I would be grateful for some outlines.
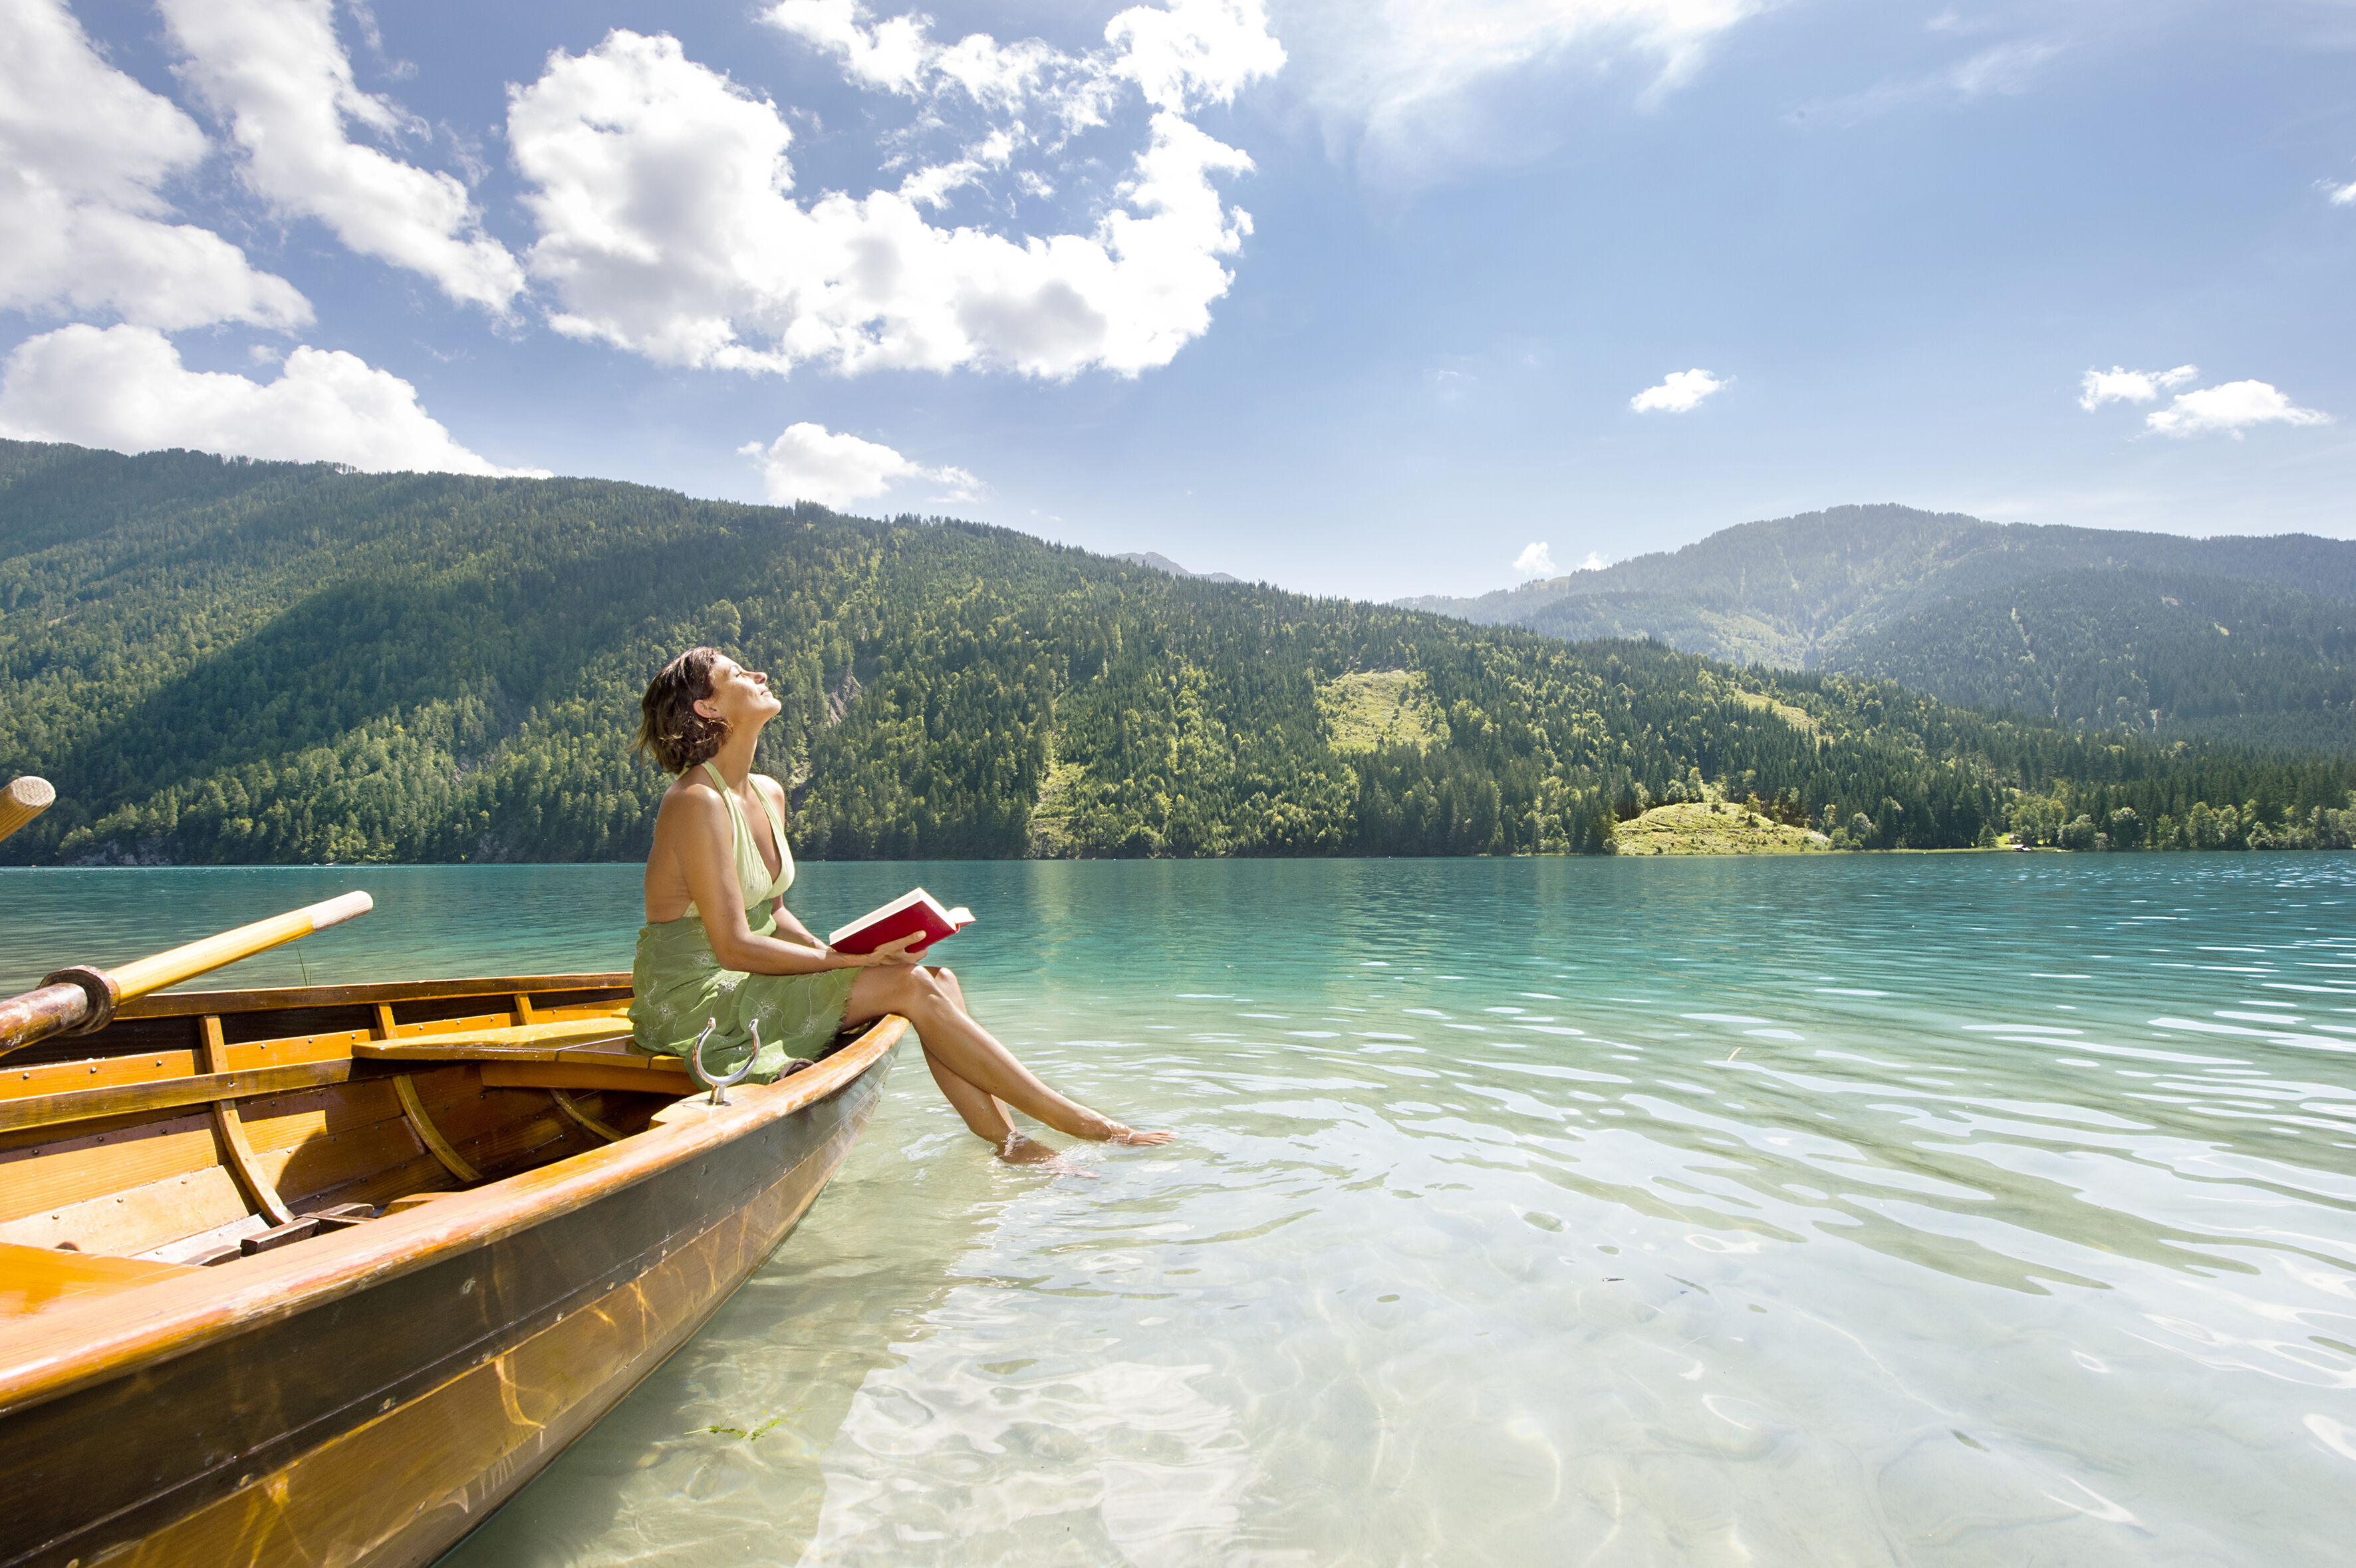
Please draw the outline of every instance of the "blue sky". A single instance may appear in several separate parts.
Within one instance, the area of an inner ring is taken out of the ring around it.
[[[359,464],[592,474],[750,500],[809,495],[853,511],[948,513],[1329,594],[1472,593],[1826,504],[1890,500],[2016,521],[2185,532],[2356,533],[2356,376],[2349,294],[2356,247],[2356,6],[2346,0],[1946,5],[1826,0],[1165,0],[1157,5],[616,4],[367,6],[325,0],[0,0],[0,434],[123,447],[182,446]]]

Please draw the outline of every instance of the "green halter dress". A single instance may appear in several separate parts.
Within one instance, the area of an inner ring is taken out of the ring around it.
[[[830,970],[801,974],[759,974],[726,970],[719,964],[698,911],[691,902],[681,918],[642,926],[637,937],[633,971],[634,998],[629,1013],[637,1048],[656,1054],[684,1055],[711,1019],[717,1023],[704,1059],[715,1072],[733,1071],[751,1051],[755,1024],[761,1047],[746,1081],[770,1083],[791,1069],[798,1058],[816,1057],[836,1037],[858,970]],[[752,930],[760,936],[776,933],[772,902],[791,886],[796,869],[782,823],[765,792],[759,796],[782,862],[772,878],[737,798],[712,762],[704,765],[731,812],[737,877]]]

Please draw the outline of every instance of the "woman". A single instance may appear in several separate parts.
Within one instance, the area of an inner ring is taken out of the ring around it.
[[[795,871],[782,825],[783,789],[773,779],[751,772],[760,728],[782,708],[763,673],[746,670],[715,649],[699,646],[667,663],[647,688],[637,745],[677,778],[661,801],[645,876],[645,918],[637,945],[631,1018],[638,1046],[657,1053],[685,1054],[711,1019],[719,1023],[707,1056],[737,1066],[759,1041],[749,1079],[769,1083],[787,1070],[792,1058],[820,1051],[842,1029],[895,1013],[914,1024],[935,1081],[970,1130],[1013,1163],[1033,1163],[1053,1153],[1015,1131],[1009,1105],[1063,1133],[1084,1139],[1141,1145],[1167,1144],[1172,1133],[1136,1132],[1050,1090],[968,1015],[957,979],[948,969],[922,967],[908,950],[916,935],[862,956],[836,952],[819,940],[783,905]]]

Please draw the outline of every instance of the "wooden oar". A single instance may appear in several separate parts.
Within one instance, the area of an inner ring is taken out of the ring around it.
[[[0,841],[5,839],[29,822],[54,803],[56,793],[53,786],[44,779],[32,776],[19,776],[0,791]]]
[[[112,1017],[117,1004],[350,919],[372,908],[372,898],[364,891],[354,892],[195,941],[107,972],[84,964],[47,975],[39,988],[0,1002],[0,1055],[60,1032],[88,1032],[103,1026]]]

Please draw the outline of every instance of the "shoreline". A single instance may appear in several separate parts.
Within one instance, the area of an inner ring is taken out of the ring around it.
[[[1620,850],[1608,854],[1518,850],[1501,854],[1439,855],[1381,855],[1377,854],[1122,856],[1087,855],[978,857],[944,856],[899,859],[829,859],[797,855],[798,865],[860,866],[937,864],[1188,864],[1366,861],[1462,862],[1547,860],[1801,858],[1841,859],[1869,856],[2028,854],[2107,858],[2124,855],[2142,858],[2334,853],[2270,845],[2264,849],[2071,851],[2057,845],[1987,845],[1885,849],[1837,848],[1819,843],[1804,847],[1698,848],[1656,853]],[[0,873],[90,871],[281,871],[331,870],[362,872],[458,869],[533,870],[569,867],[638,866],[637,859],[355,862],[175,862],[0,865]]]

